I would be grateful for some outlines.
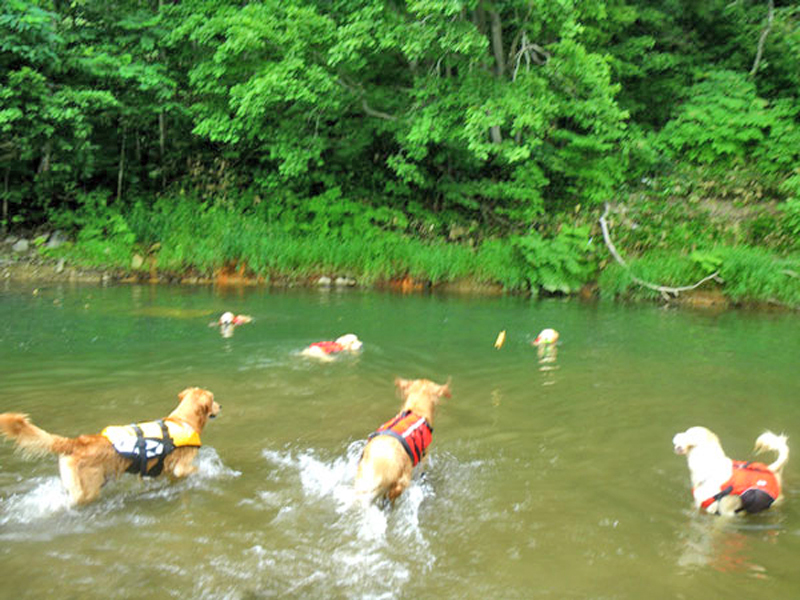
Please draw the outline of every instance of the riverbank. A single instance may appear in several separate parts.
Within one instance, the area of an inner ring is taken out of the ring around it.
[[[34,235],[8,235],[0,243],[0,281],[38,286],[58,283],[104,285],[146,284],[153,285],[162,284],[225,287],[264,287],[287,288],[295,287],[329,289],[369,288],[409,294],[436,293],[494,296],[524,293],[519,291],[509,292],[502,285],[466,277],[434,283],[427,279],[408,276],[361,281],[350,275],[333,273],[296,275],[286,274],[273,274],[269,277],[254,275],[241,268],[227,267],[210,274],[188,271],[180,272],[147,268],[137,259],[133,259],[138,268],[123,269],[112,267],[105,268],[86,266],[64,257],[54,258],[42,249],[56,249],[66,241],[60,232],[39,232]],[[672,294],[665,293],[645,296],[630,294],[616,295],[616,301],[653,303],[704,310],[748,309],[765,310],[795,310],[799,308],[768,301],[745,301],[728,298],[718,282],[711,281],[701,287]],[[556,296],[571,297],[587,302],[600,301],[601,291],[597,280],[584,284],[574,295],[552,294]]]
[[[788,210],[774,201],[754,201],[719,186],[710,191],[698,183],[677,188],[660,181],[601,206],[558,211],[555,207],[527,227],[488,227],[455,219],[445,224],[443,215],[378,223],[360,212],[324,226],[275,221],[268,211],[256,212],[220,202],[205,203],[188,196],[162,196],[129,207],[117,206],[56,216],[31,231],[19,230],[1,242],[0,255],[7,266],[6,278],[230,286],[321,287],[383,288],[408,293],[445,291],[472,294],[516,294],[534,297],[576,297],[672,304],[800,307],[800,248]]]
[[[409,276],[376,280],[366,283],[346,274],[329,273],[325,274],[297,275],[272,273],[269,277],[248,272],[244,267],[230,266],[221,268],[212,273],[200,273],[190,269],[179,271],[159,269],[152,260],[150,265],[135,255],[129,268],[87,266],[65,257],[55,258],[48,255],[50,251],[59,249],[66,241],[61,232],[41,232],[6,236],[0,243],[0,280],[8,282],[41,283],[134,284],[180,284],[187,285],[304,287],[337,288],[374,287],[390,289],[406,293],[420,293],[434,289],[451,292],[496,295],[504,293],[502,285],[465,279],[434,284],[428,280],[413,278]]]

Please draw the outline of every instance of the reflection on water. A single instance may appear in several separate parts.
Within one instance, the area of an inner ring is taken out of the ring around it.
[[[755,562],[759,544],[775,545],[783,528],[762,520],[731,518],[707,518],[705,514],[693,513],[688,519],[687,528],[679,532],[681,550],[678,560],[678,566],[689,571],[707,567],[723,573],[738,573],[765,580],[769,576],[767,567]]]
[[[30,462],[0,444],[0,575],[9,598],[71,597],[144,598],[156,593],[194,598],[638,598],[757,597],[767,577],[773,597],[793,598],[800,583],[796,565],[800,550],[796,465],[790,459],[785,472],[786,503],[766,514],[729,521],[693,512],[685,461],[672,454],[671,435],[692,425],[707,425],[720,434],[732,456],[746,455],[752,439],[765,428],[799,439],[796,360],[800,353],[800,319],[787,314],[699,313],[518,298],[405,297],[363,292],[280,292],[135,286],[110,288],[43,286],[36,292],[6,288],[0,295],[0,410],[21,410],[47,430],[68,436],[99,431],[108,424],[156,418],[171,411],[179,391],[192,384],[212,390],[224,409],[204,432],[197,476],[177,483],[126,476],[107,485],[100,500],[87,507],[71,508],[59,482],[55,457]],[[440,407],[427,467],[391,510],[355,506],[351,484],[366,436],[400,405],[393,384],[395,376],[452,380],[453,397]],[[300,355],[308,344],[346,331],[354,332],[365,343],[361,354],[322,364]],[[227,339],[208,320],[227,311],[254,317]],[[530,341],[545,328],[558,329],[559,343],[543,354]]]
[[[557,360],[559,339],[560,335],[555,329],[549,328],[544,328],[531,343],[536,349],[540,371],[547,375],[542,380],[542,385],[555,385],[556,379],[552,372],[558,370]]]

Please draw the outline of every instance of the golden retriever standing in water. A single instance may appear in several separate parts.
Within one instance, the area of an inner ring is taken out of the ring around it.
[[[741,512],[756,513],[766,509],[780,498],[782,470],[789,457],[789,450],[786,436],[767,431],[757,438],[754,449],[758,452],[772,451],[778,454],[776,460],[768,465],[756,462],[734,461],[726,456],[716,435],[705,427],[695,426],[673,436],[674,453],[686,456],[690,472],[693,496],[697,507],[718,515],[731,515]]]
[[[423,460],[432,437],[434,413],[441,397],[450,397],[450,383],[440,385],[425,379],[408,380],[397,378],[395,384],[401,395],[403,403],[400,413],[385,423],[371,435],[359,462],[355,482],[356,493],[362,498],[370,500],[388,499],[391,503],[410,485],[413,468]]]
[[[179,405],[166,417],[158,421],[122,426],[109,426],[99,434],[81,435],[75,438],[68,438],[48,433],[32,424],[26,415],[18,413],[0,413],[0,433],[13,441],[25,455],[36,456],[52,453],[58,455],[61,479],[74,504],[86,504],[98,498],[102,485],[127,471],[147,476],[157,476],[163,472],[174,480],[191,474],[198,469],[192,464],[200,446],[200,435],[208,419],[216,416],[221,409],[211,392],[195,387],[184,389],[179,395]]]

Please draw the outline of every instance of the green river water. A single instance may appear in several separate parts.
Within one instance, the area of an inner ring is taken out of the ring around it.
[[[58,479],[57,458],[22,459],[7,442],[0,445],[0,598],[178,598],[182,599],[339,598],[775,598],[800,598],[800,455],[792,456],[785,471],[785,503],[759,515],[729,520],[698,514],[692,506],[685,458],[673,455],[671,436],[695,424],[714,429],[730,456],[748,460],[756,436],[768,428],[800,441],[800,316],[790,313],[706,312],[507,297],[403,296],[377,292],[230,290],[160,286],[64,287],[0,287],[0,411],[24,411],[43,429],[66,436],[98,432],[107,425],[159,418],[174,408],[181,389],[197,385],[214,391],[223,412],[204,430],[197,475],[178,483],[127,476],[106,486],[98,503],[71,508]],[[365,437],[398,410],[394,377],[452,379],[452,397],[440,407],[427,468],[391,510],[354,507],[351,486]],[[298,356],[304,345],[351,331],[365,343],[362,354],[323,365]],[[546,326],[561,332],[557,361],[541,366],[530,341]],[[226,309],[254,316],[228,339],[208,324]],[[508,333],[500,350],[492,345],[501,329]]]

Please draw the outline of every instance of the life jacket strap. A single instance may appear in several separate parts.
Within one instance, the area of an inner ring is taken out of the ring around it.
[[[138,424],[132,424],[131,427],[136,435],[136,440],[137,458],[129,468],[127,472],[138,473],[143,477],[155,477],[161,474],[166,456],[172,452],[176,447],[166,424],[163,419],[156,421],[162,430],[162,438],[160,441],[163,446],[163,451],[158,455],[156,464],[148,471],[147,464],[149,460],[146,450],[147,445],[146,438],[143,431]]]
[[[712,504],[720,500],[724,497],[731,494],[733,490],[733,486],[729,485],[716,494],[709,498],[704,501],[701,505],[702,508],[708,508]]]
[[[147,466],[146,443],[142,429],[137,424],[133,424],[132,427],[137,437],[136,446],[138,453],[139,460],[138,469],[139,473],[143,477],[147,475]],[[137,465],[134,464],[130,467],[135,471]]]
[[[175,448],[174,441],[170,434],[167,426],[163,419],[156,422],[158,422],[162,431],[163,451],[158,457],[158,461],[147,475],[154,477],[160,475],[163,470],[164,463],[166,456],[170,454]]]
[[[377,433],[374,435],[388,435],[394,438],[399,441],[410,458],[413,465],[417,462],[414,454],[407,441],[403,436],[392,430],[388,428],[388,430]]]

